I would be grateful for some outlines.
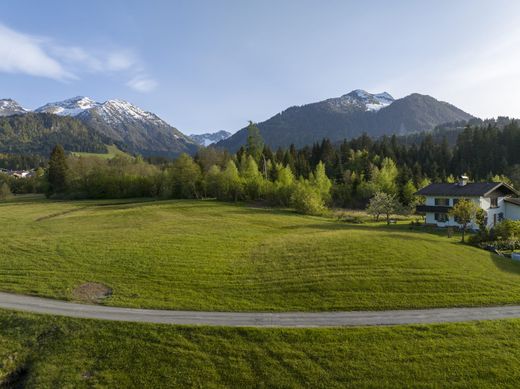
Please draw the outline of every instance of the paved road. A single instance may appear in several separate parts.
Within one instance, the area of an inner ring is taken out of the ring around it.
[[[155,310],[112,307],[71,303],[57,300],[5,293],[0,293],[0,308],[37,313],[82,318],[98,319],[116,321],[141,322],[186,325],[230,326],[235,327],[331,327],[354,326],[381,326],[407,324],[422,324],[450,322],[520,318],[520,306],[512,306],[473,308],[453,308],[406,310],[373,311],[331,312],[292,312],[288,313],[238,312],[208,312]]]

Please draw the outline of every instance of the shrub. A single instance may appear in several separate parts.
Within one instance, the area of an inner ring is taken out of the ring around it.
[[[515,240],[520,238],[520,221],[515,221],[506,219],[501,222],[495,226],[494,231],[495,236],[499,240]]]
[[[322,215],[325,211],[325,204],[318,191],[309,184],[308,181],[299,181],[296,185],[291,197],[291,205],[298,211],[305,214],[316,215]]]
[[[4,181],[2,182],[0,182],[0,200],[5,200],[11,197],[12,195],[9,185]]]

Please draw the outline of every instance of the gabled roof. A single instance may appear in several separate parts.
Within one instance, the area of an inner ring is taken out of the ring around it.
[[[494,191],[499,190],[507,194],[514,195],[518,195],[518,192],[513,188],[505,183],[489,182],[479,182],[475,183],[468,183],[465,185],[460,185],[457,183],[437,183],[431,184],[423,188],[416,192],[416,195],[427,196],[452,196],[456,197],[477,196],[485,196]]]
[[[503,200],[505,201],[512,204],[520,206],[520,198],[507,198]]]

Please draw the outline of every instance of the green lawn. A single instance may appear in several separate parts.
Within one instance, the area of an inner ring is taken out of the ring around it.
[[[242,329],[181,327],[81,320],[0,312],[0,384],[10,381],[5,387],[52,388],[69,388],[95,387],[126,388],[198,387],[203,388],[231,387],[286,388],[307,387],[311,388],[360,387],[386,388],[405,387],[519,387],[520,373],[516,367],[520,358],[520,320],[423,326],[338,329]]]
[[[113,202],[104,201],[59,202],[31,198],[0,203],[0,290],[71,300],[74,288],[86,282],[99,282],[113,288],[113,296],[105,300],[105,304],[121,306],[207,310],[364,310],[423,307],[493,305],[520,303],[520,264],[493,256],[487,252],[459,244],[457,240],[426,232],[409,231],[406,225],[387,227],[383,225],[351,225],[324,218],[304,216],[287,211],[254,208],[211,201]]]
[[[105,159],[111,159],[119,155],[126,156],[124,155],[128,156],[130,155],[120,150],[117,146],[113,145],[106,145],[107,151],[106,153],[99,153],[79,152],[75,152],[71,153],[75,156],[82,157],[95,157]]]

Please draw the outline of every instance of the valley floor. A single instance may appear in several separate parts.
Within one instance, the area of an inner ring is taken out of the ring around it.
[[[423,231],[412,231],[404,224],[387,228],[383,223],[355,225],[318,217],[302,216],[289,211],[264,209],[206,201],[90,201],[62,202],[32,198],[0,203],[0,242],[0,291],[82,301],[84,290],[92,285],[106,287],[108,297],[101,301],[104,305],[165,309],[224,311],[324,311],[373,310],[520,304],[520,264],[459,243],[457,239]]]
[[[520,264],[459,243],[440,234],[409,230],[407,225],[387,227],[382,224],[351,225],[324,218],[303,216],[287,211],[263,209],[205,201],[100,201],[62,202],[33,198],[21,198],[0,204],[0,290],[83,302],[90,292],[103,292],[101,299],[86,302],[113,306],[218,311],[311,311],[368,310],[520,304]],[[516,387],[520,381],[516,366],[520,356],[520,320],[506,320],[410,326],[305,329],[204,327],[102,321],[30,314],[0,310],[0,388],[93,387],[210,387],[307,387],[311,388],[360,387]]]

